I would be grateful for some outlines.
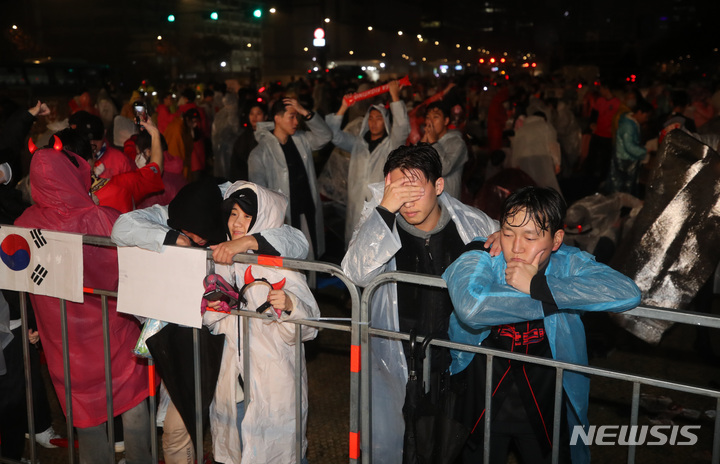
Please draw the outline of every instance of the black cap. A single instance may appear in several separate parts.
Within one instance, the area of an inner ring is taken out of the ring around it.
[[[248,230],[252,229],[257,217],[258,203],[256,192],[250,188],[243,188],[234,192],[226,199],[223,202],[222,208],[223,216],[226,220],[229,219],[231,213],[234,205],[237,204],[244,212],[252,217]]]

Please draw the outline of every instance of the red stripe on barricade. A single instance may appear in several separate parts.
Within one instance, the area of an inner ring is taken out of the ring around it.
[[[359,459],[360,452],[359,441],[359,434],[356,432],[350,432],[349,443],[349,458],[355,460]]]
[[[263,255],[259,255],[257,260],[258,264],[263,265],[282,267],[283,265],[283,259],[282,257]]]
[[[155,396],[156,389],[155,380],[155,365],[154,364],[148,366],[149,382],[149,395],[151,396]]]
[[[350,368],[351,372],[355,373],[359,373],[361,369],[361,350],[360,345],[351,345],[351,361]]]
[[[83,287],[83,293],[94,294],[94,290],[93,288]]]

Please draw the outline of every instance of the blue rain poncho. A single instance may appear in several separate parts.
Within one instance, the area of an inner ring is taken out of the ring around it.
[[[617,312],[632,309],[640,303],[640,290],[631,279],[603,264],[596,262],[593,256],[576,248],[562,245],[550,258],[545,274],[548,286],[558,308],[558,313],[544,315],[542,303],[508,285],[505,280],[506,260],[501,256],[493,258],[485,251],[470,251],[458,258],[443,274],[455,309],[450,319],[449,336],[452,341],[478,346],[488,337],[492,326],[542,319],[554,360],[584,365],[588,364],[584,326],[581,321],[582,311],[608,311]],[[566,370],[563,377],[563,387],[569,401],[567,409],[568,426],[571,433],[575,425],[589,426],[587,419],[590,379],[585,375]],[[452,350],[451,374],[456,374],[464,370],[473,358],[474,353]],[[571,448],[572,462],[577,463],[589,462],[589,450],[581,441]]]

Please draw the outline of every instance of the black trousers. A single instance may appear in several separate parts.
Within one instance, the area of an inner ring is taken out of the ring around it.
[[[506,464],[510,447],[514,446],[524,464],[551,463],[553,436],[553,403],[555,383],[554,369],[543,366],[514,362],[510,366],[507,359],[495,358],[493,364],[491,436],[490,464]],[[484,423],[485,415],[485,386],[486,356],[476,354],[468,367],[450,378],[450,386],[462,399],[458,404],[455,417],[470,429],[471,433],[459,462],[466,464],[483,464]],[[569,462],[569,439],[565,409],[566,400],[563,395],[563,403],[561,411],[560,463]]]
[[[20,327],[12,331],[14,338],[3,351],[7,368],[7,374],[0,376],[0,437],[2,441],[0,445],[0,453],[2,457],[19,460],[22,456],[25,446],[25,434],[28,429],[22,339],[22,328]],[[30,346],[30,361],[32,381],[33,405],[35,428],[35,433],[43,432],[51,426],[51,416],[50,407],[40,368],[40,359],[38,351],[34,346]]]

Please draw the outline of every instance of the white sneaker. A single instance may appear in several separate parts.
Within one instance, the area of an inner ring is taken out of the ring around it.
[[[35,439],[38,444],[46,448],[58,448],[54,445],[49,440],[61,438],[61,436],[57,434],[54,430],[52,426],[51,426],[44,431],[40,433],[35,433]]]
[[[124,441],[118,441],[120,442],[115,442],[114,447],[115,453],[121,453],[125,451],[125,448]]]

